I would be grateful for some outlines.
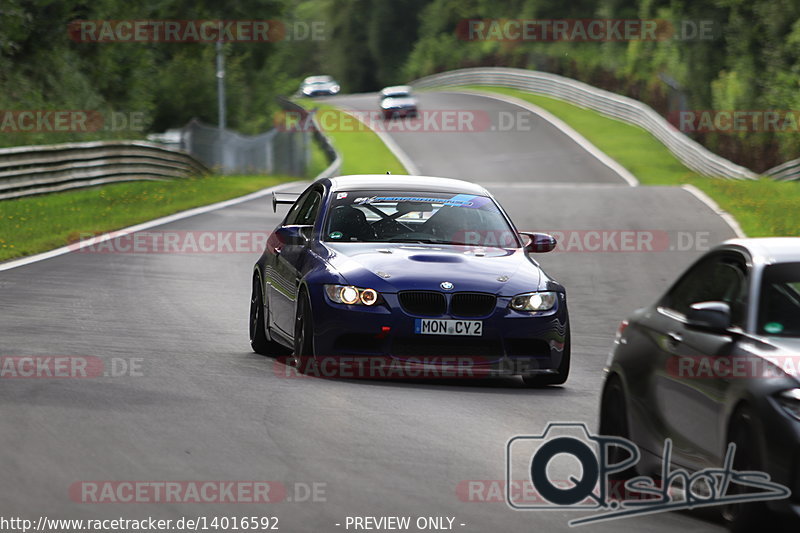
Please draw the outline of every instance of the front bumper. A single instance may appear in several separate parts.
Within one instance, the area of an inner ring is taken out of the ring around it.
[[[482,336],[425,335],[416,333],[416,321],[425,317],[408,314],[401,308],[396,294],[383,294],[384,303],[370,307],[335,304],[320,293],[312,304],[314,329],[314,347],[317,361],[331,364],[341,363],[355,367],[364,364],[378,371],[381,367],[434,374],[444,369],[458,370],[462,378],[466,375],[485,376],[526,375],[553,373],[559,367],[566,348],[568,325],[568,314],[565,298],[560,298],[553,310],[537,313],[520,313],[507,308],[511,297],[499,297],[492,313],[482,317],[460,317],[449,315],[435,318],[483,321]]]
[[[391,108],[383,109],[382,112],[385,119],[397,118],[412,117],[416,117],[418,113],[417,108],[413,107],[409,107],[407,108]]]
[[[303,92],[303,95],[307,97],[333,96],[337,95],[339,91],[332,91],[327,89],[325,90],[317,90],[309,92]]]

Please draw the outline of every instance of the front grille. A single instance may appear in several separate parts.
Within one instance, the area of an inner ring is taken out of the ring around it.
[[[426,335],[425,338],[398,338],[393,341],[392,348],[392,355],[399,358],[416,358],[441,356],[448,357],[467,357],[476,358],[475,364],[493,361],[504,356],[501,340],[490,340],[473,337],[448,337],[444,338]]]
[[[480,317],[489,315],[493,312],[496,305],[496,296],[492,294],[480,293],[456,293],[452,296],[451,305],[451,314],[455,316],[468,317]]]
[[[430,291],[405,291],[398,293],[399,303],[406,313],[414,315],[429,316],[441,316],[445,314],[446,308],[446,301],[444,295],[441,293]]]

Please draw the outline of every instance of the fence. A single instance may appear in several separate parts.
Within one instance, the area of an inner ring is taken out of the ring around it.
[[[312,115],[311,120],[313,127],[311,134],[315,142],[317,142],[325,154],[330,164],[321,174],[316,177],[318,179],[336,176],[340,173],[342,164],[342,157],[334,148],[330,140],[321,130],[315,118]],[[308,123],[309,112],[301,106],[287,99],[279,98],[278,101],[283,109],[289,111],[294,112],[299,114],[300,122],[304,124]]]
[[[284,132],[273,129],[259,135],[249,136],[243,135],[230,130],[224,130],[193,120],[181,130],[181,147],[186,151],[209,167],[224,174],[242,173],[247,174],[257,173],[290,175],[305,177],[308,168],[310,149],[310,137],[308,132],[300,131]]]
[[[703,175],[733,179],[756,179],[755,173],[712,152],[679,131],[653,109],[639,101],[609,92],[572,79],[553,74],[522,69],[493,67],[495,68],[474,68],[451,71],[425,77],[411,83],[415,88],[449,87],[469,85],[497,85],[520,89],[561,99],[579,106],[596,111],[606,116],[639,126],[652,134],[689,168]]]
[[[188,154],[153,143],[141,141],[98,141],[92,142],[34,146],[24,146],[0,149],[0,200],[90,186],[126,181],[180,178],[207,173],[208,168]]]
[[[282,131],[278,129],[272,129],[260,135],[248,136],[206,125],[196,120],[192,121],[180,131],[180,147],[210,167],[227,174],[234,173],[266,173],[305,177],[309,166],[312,142],[318,142],[331,164],[322,175],[337,175],[341,166],[341,159],[326,136],[322,134],[315,119],[307,120],[309,112],[301,106],[285,98],[278,98],[279,105],[284,109],[298,114],[303,124],[313,124],[312,130],[301,128]]]

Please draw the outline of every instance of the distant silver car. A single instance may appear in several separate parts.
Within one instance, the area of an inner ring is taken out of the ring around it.
[[[418,103],[417,99],[412,93],[412,87],[405,85],[400,86],[393,86],[384,88],[380,93],[379,97],[381,110],[384,119],[388,119],[406,117],[416,117],[418,114]]]
[[[330,76],[323,75],[321,76],[312,76],[305,78],[301,85],[300,90],[301,94],[308,97],[325,96],[330,96],[338,94],[340,90],[339,84]]]
[[[636,311],[620,325],[607,367],[600,408],[600,434],[623,436],[637,444],[643,454],[634,472],[626,472],[625,478],[637,474],[648,475],[660,472],[665,439],[672,439],[672,464],[691,471],[722,467],[729,442],[736,443],[733,469],[763,471],[793,492],[788,499],[728,505],[721,512],[733,531],[756,531],[768,523],[768,511],[780,512],[796,526],[800,523],[800,238],[732,239],[713,249],[691,266],[655,304]]]

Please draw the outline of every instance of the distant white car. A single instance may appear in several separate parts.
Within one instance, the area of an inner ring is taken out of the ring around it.
[[[404,117],[416,117],[418,114],[418,100],[412,93],[412,87],[405,85],[400,86],[393,86],[384,88],[380,93],[380,106],[384,119],[388,119]]]
[[[323,75],[321,76],[312,76],[305,78],[301,85],[300,90],[303,96],[311,97],[320,96],[330,96],[338,94],[340,90],[339,84],[330,76]]]

